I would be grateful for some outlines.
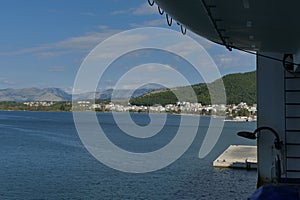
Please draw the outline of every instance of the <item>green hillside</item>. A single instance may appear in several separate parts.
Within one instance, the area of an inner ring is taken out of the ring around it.
[[[227,104],[237,104],[241,102],[241,101],[245,102],[249,105],[256,103],[256,70],[251,72],[243,73],[239,73],[227,75],[222,78],[225,87],[227,98]],[[176,97],[172,91],[168,89],[164,89],[166,90],[155,91],[139,97],[131,99],[131,104],[136,105],[150,105],[159,104],[163,105],[176,103],[178,101]],[[192,86],[197,96],[199,102],[205,105],[210,105],[210,99],[207,87],[207,84],[201,83]],[[171,90],[179,92],[185,96],[185,101],[192,101],[190,96],[185,87],[180,87],[178,88],[174,88]],[[213,88],[217,81],[221,80],[217,80],[209,84],[210,87]]]
[[[252,71],[254,72],[243,73],[231,74],[223,77],[223,81],[225,86],[228,104],[236,104],[241,102],[241,101],[245,102],[249,105],[256,103],[256,71]]]

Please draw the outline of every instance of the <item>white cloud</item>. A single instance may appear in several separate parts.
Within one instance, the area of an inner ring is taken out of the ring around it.
[[[109,27],[105,25],[100,25],[96,27],[99,28],[101,30],[108,30]]]
[[[187,85],[188,81],[184,79],[180,72],[179,72],[173,67],[169,65],[166,65],[154,63],[147,63],[149,64],[145,64],[137,66],[128,71],[120,78],[118,83],[114,89],[131,89],[138,88],[148,83],[152,83],[166,86],[171,88],[179,86]]]
[[[154,20],[145,22],[145,25],[148,26],[157,26],[166,25],[166,23],[167,23],[165,19],[164,18],[162,19]]]
[[[14,85],[17,83],[15,81],[5,78],[0,77],[0,85],[5,85],[6,87],[9,86]]]
[[[233,51],[231,52],[224,52],[212,55],[212,57],[223,75],[226,74],[234,72],[243,72],[255,70],[256,64],[256,57],[250,54],[245,54],[242,52],[237,51]]]
[[[123,10],[119,10],[111,12],[111,15],[121,15],[131,13],[135,10],[132,8],[128,8],[130,9]]]
[[[215,46],[218,44],[213,43],[215,42],[210,41],[203,37],[198,35],[191,31],[187,30],[187,35],[194,39],[195,40],[201,45],[202,45],[204,49],[207,49]]]
[[[135,28],[144,27],[150,26],[152,27],[156,27],[164,25],[167,23],[165,19],[163,18],[161,19],[154,20],[148,21],[143,22],[145,23],[140,24],[134,23],[130,24],[130,26]]]
[[[50,51],[46,51],[36,52],[36,56],[37,55],[42,58],[46,58],[60,56],[68,54],[75,52],[71,50],[67,51],[68,50],[57,51],[52,51],[50,48]]]
[[[120,32],[120,30],[107,30],[104,32],[98,32],[86,33],[85,35],[81,36],[71,37],[64,40],[53,43],[43,44],[39,46],[22,49],[11,52],[0,52],[0,56],[12,56],[19,55],[34,54],[41,57],[50,57],[63,55],[76,52],[85,52],[90,50],[96,46],[98,44],[107,38],[116,33]]]
[[[157,14],[158,12],[156,5],[151,7],[147,2],[142,4],[139,7],[135,8],[129,8],[129,9],[113,11],[111,14],[112,15],[117,15],[130,14],[138,16],[143,15],[150,15]]]
[[[199,49],[194,45],[190,45],[185,42],[179,42],[166,48],[168,50],[175,52],[181,52],[181,54],[186,56],[187,55],[194,53],[195,53],[196,49],[197,50]]]
[[[87,34],[83,36],[73,37],[67,39],[50,45],[51,46],[59,48],[64,48],[69,49],[67,48],[76,49],[89,49],[93,47],[100,42],[104,40],[110,36],[118,32],[119,31],[112,30],[111,31],[103,32],[99,32],[87,33]]]
[[[215,57],[218,59],[218,63],[219,62],[226,66],[226,65],[231,64],[232,64],[233,60],[234,62],[234,57],[232,56],[226,55],[222,54],[224,55],[219,55]]]
[[[122,53],[135,48],[142,47],[141,44],[144,41],[149,41],[148,37],[142,34],[122,34],[122,38],[117,36],[111,39],[110,40],[108,44],[104,43],[101,44],[101,48],[96,49],[96,51],[94,51],[94,55],[91,55],[90,59],[94,60],[97,59],[108,59],[117,58],[120,56],[120,52],[122,52]]]
[[[157,64],[153,64],[149,63],[151,64],[145,64],[144,67],[144,72],[145,74],[152,73],[159,73],[156,75],[160,76],[163,72],[164,73],[168,74],[167,73],[170,71],[174,70],[176,68],[169,65],[162,65],[158,66]],[[163,75],[164,76],[166,74]]]
[[[229,51],[223,46],[210,41],[202,37],[197,35],[189,30],[188,35],[190,36],[202,45],[206,51],[207,51],[214,61],[219,69],[222,75],[230,73],[239,72],[244,72],[248,71],[255,70],[256,64],[256,57],[250,54],[240,51],[237,50]]]
[[[63,66],[52,66],[50,67],[49,68],[49,72],[57,73],[62,72],[66,71],[65,70],[65,67]]]
[[[146,1],[145,3],[141,5],[131,13],[134,15],[150,15],[157,14],[158,12],[157,7],[155,6],[150,6]]]
[[[97,16],[97,14],[90,12],[82,12],[84,13],[80,13],[80,15],[93,17]]]

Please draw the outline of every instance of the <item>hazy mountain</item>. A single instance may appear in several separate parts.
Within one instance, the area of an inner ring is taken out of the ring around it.
[[[227,75],[222,78],[225,86],[228,104],[236,104],[242,101],[246,102],[251,105],[251,104],[256,103],[256,71],[251,72],[231,74]],[[0,101],[68,101],[72,99],[72,96],[61,89],[55,88],[37,89],[39,88],[25,88],[23,89],[4,89],[0,90]],[[137,105],[160,104],[164,105],[170,103],[176,103],[177,99],[175,95],[169,90],[157,84],[149,84],[135,90],[132,95],[131,103]],[[115,98],[121,99],[132,93],[131,90],[127,90],[125,89],[113,91],[112,88],[104,91],[95,93],[91,92],[73,95],[73,99],[78,100],[86,100],[91,99],[102,100],[111,99],[113,92],[115,93]],[[206,104],[210,104],[210,98],[206,83],[201,83],[192,86],[197,96],[199,102]],[[184,94],[186,90],[184,87],[173,88],[179,90]],[[218,80],[208,84],[213,87]]]
[[[114,92],[114,98],[121,99],[129,95],[131,95],[133,98],[138,97],[157,90],[161,90],[165,88],[164,87],[160,85],[156,84],[148,84],[144,86],[140,88],[139,88],[132,93],[132,90],[126,89],[117,90],[115,91],[112,89],[108,89],[101,92],[95,92],[97,93],[91,92],[90,92],[79,94],[72,95],[74,100],[79,100],[94,99],[94,96],[96,100],[102,100],[111,99],[113,92]]]
[[[0,101],[68,101],[72,100],[72,95],[67,93],[61,89],[57,88],[47,88],[43,89],[35,88],[24,88],[20,89],[0,89]],[[94,99],[101,100],[110,99],[113,93],[113,89],[109,89],[101,92],[92,93],[94,92],[89,92],[81,94],[77,94],[73,95],[73,100],[85,100],[97,98]],[[152,84],[138,89],[133,93],[132,97],[137,97],[162,88],[163,87]],[[125,90],[119,90],[115,91],[115,98],[123,98],[132,90],[127,90],[123,89]]]
[[[25,88],[21,89],[0,89],[0,101],[64,101],[71,100],[71,95],[67,93],[61,89],[57,88],[47,88],[43,89],[35,88]]]
[[[115,93],[114,96],[116,98],[123,98],[128,95],[131,91],[132,90],[121,90],[113,91],[113,89],[109,89],[101,92],[92,93],[94,92],[81,93],[83,94],[77,94],[73,95],[73,99],[75,100],[79,100],[94,99],[101,100],[111,99],[113,92]],[[137,89],[133,94],[133,95],[131,96],[136,97],[146,94],[155,90],[156,89]]]

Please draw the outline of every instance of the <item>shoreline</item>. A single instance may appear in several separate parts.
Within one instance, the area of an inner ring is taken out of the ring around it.
[[[248,121],[244,120],[226,119],[225,119],[226,117],[225,116],[209,115],[205,115],[186,113],[162,113],[156,112],[158,113],[152,112],[154,113],[144,112],[130,112],[128,113],[141,114],[165,114],[176,115],[193,116],[203,116],[215,118],[224,118],[223,122],[255,122],[258,120],[250,120]],[[1,111],[6,112],[15,112],[13,111],[20,112],[46,112],[44,113],[50,112],[48,113],[55,112],[67,113],[78,112],[87,112],[104,113],[111,113],[114,111],[72,111],[52,110],[19,110],[15,109],[17,110],[0,110],[1,113]],[[118,113],[126,113],[124,112],[115,112]]]
[[[244,121],[238,120],[224,120],[224,122],[257,122],[257,120]]]

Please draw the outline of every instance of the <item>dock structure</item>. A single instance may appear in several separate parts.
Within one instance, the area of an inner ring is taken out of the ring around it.
[[[236,145],[230,145],[213,163],[214,168],[215,167],[222,168],[236,168],[253,169],[257,169],[257,146]]]

